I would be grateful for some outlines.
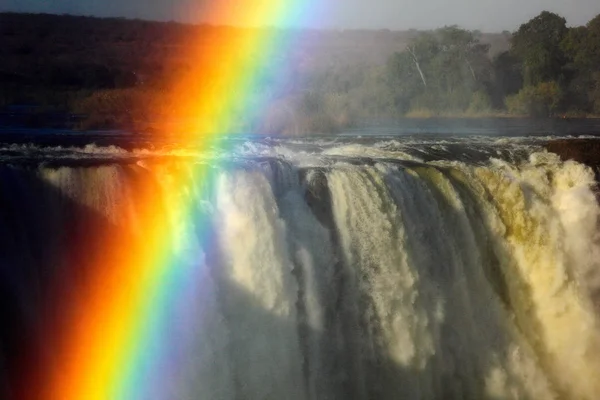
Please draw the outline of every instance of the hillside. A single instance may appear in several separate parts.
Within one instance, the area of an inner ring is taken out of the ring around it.
[[[242,31],[241,29],[203,25],[193,25],[135,20],[84,17],[61,15],[0,13],[0,84],[3,90],[0,102],[23,101],[44,89],[77,90],[130,87],[139,84],[159,84],[179,69],[189,68],[190,60],[185,59],[186,48],[193,46],[205,46],[210,51],[214,36],[225,30]],[[305,31],[299,33],[292,64],[315,70],[328,68],[334,65],[348,65],[361,63],[382,64],[395,52],[404,50],[408,42],[417,35],[416,31],[397,32],[385,30],[377,31],[351,31]],[[480,40],[492,44],[491,53],[497,53],[508,49],[507,36],[500,34],[484,34]],[[25,93],[22,99],[14,92]]]

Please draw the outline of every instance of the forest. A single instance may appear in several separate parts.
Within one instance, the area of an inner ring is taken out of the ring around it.
[[[536,17],[522,24],[517,31],[491,35],[450,25],[431,31],[392,32],[388,31],[309,31],[296,33],[303,38],[289,54],[288,71],[276,73],[280,80],[267,80],[255,88],[257,96],[269,97],[262,121],[245,129],[267,133],[299,134],[335,131],[360,121],[385,118],[432,117],[591,117],[600,115],[600,14],[583,26],[569,27],[562,16],[545,11]],[[80,116],[72,129],[119,129],[144,132],[153,129],[155,120],[167,106],[163,96],[174,76],[194,68],[191,60],[185,57],[188,48],[202,46],[209,52],[216,36],[224,34],[244,34],[244,29],[240,28],[120,19],[30,14],[0,13],[0,114],[15,105],[35,105],[33,114],[64,112]],[[30,114],[24,124],[45,126],[45,119]]]
[[[396,54],[389,60],[388,69],[394,107],[401,112],[463,113],[472,114],[503,112],[513,115],[546,117],[551,116],[587,116],[600,113],[600,15],[591,20],[586,26],[567,28],[565,18],[549,12],[543,13],[521,25],[519,29],[510,35],[510,49],[491,58],[488,53],[488,46],[481,44],[476,33],[453,27],[445,27],[434,32],[421,34],[401,53]]]

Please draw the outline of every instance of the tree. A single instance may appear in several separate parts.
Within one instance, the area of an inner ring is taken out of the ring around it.
[[[522,88],[523,84],[521,65],[518,59],[510,52],[504,52],[497,55],[492,62],[493,66],[494,83],[493,88],[492,101],[495,107],[503,107],[504,99],[508,96],[516,93]]]
[[[576,27],[569,29],[567,34],[560,44],[561,49],[566,56],[567,62],[565,68],[566,84],[566,96],[565,100],[571,109],[577,110],[583,112],[592,112],[596,101],[595,89],[596,81],[596,75],[600,70],[600,16],[597,16],[585,26]]]
[[[410,56],[411,59],[414,66],[418,72],[424,87],[427,87],[427,79],[425,74],[421,65],[425,65],[430,62],[433,57],[439,52],[438,44],[434,35],[428,33],[424,33],[419,35],[406,46],[406,50]]]
[[[479,34],[453,26],[448,26],[432,32],[422,33],[409,42],[404,52],[395,54],[388,63],[388,67],[396,105],[403,113],[411,109],[424,109],[434,112],[450,111],[455,112],[465,112],[472,102],[474,93],[480,92],[480,96],[476,97],[478,103],[484,97],[489,100],[489,93],[492,81],[491,64],[488,56],[489,45],[479,43]]]
[[[511,39],[511,52],[522,61],[523,69],[523,76],[525,85],[535,85],[548,81],[561,81],[563,69],[566,60],[560,45],[567,34],[566,20],[558,15],[551,12],[545,11],[521,26]]]
[[[592,111],[595,115],[600,116],[600,72],[596,72],[594,76],[592,88],[590,94],[590,100],[592,107]]]
[[[406,113],[410,108],[412,99],[426,90],[418,71],[415,65],[413,56],[406,52],[401,53],[397,53],[390,57],[387,64],[388,77],[387,80],[389,84],[393,104],[400,114]]]

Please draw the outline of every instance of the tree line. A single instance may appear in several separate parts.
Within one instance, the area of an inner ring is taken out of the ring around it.
[[[384,70],[380,71],[381,86],[389,90],[377,94],[379,112],[388,110],[391,114],[409,116],[449,115],[462,116],[507,115],[539,117],[560,116],[582,117],[600,114],[600,15],[591,20],[587,25],[569,28],[564,17],[546,11],[525,23],[514,33],[505,32],[510,42],[510,49],[491,58],[488,45],[480,42],[480,32],[464,30],[454,25],[428,32],[422,32],[407,45],[405,50],[391,56]],[[374,85],[371,78],[358,85]]]
[[[510,43],[508,51],[491,54],[490,45],[482,41],[482,33],[451,26],[430,31],[412,32],[402,51],[391,54],[385,62],[367,60],[312,63],[304,62],[287,62],[290,72],[274,71],[278,79],[264,79],[264,84],[255,86],[256,96],[270,96],[264,118],[249,129],[271,133],[301,133],[332,131],[364,119],[442,116],[489,116],[578,117],[600,115],[600,14],[584,26],[568,27],[564,17],[545,11],[520,26],[516,33],[503,32],[503,38]],[[196,46],[198,41],[204,41],[209,49],[215,37],[236,28],[186,25],[173,22],[164,23],[121,19],[0,13],[0,105],[30,103],[87,115],[81,122],[80,129],[111,128],[146,130],[167,105],[163,104],[166,83],[179,73],[194,67],[186,57],[185,46]]]
[[[584,26],[567,27],[565,18],[546,10],[520,26],[516,32],[502,32],[509,44],[508,50],[495,54],[490,54],[490,44],[482,42],[482,32],[465,30],[457,26],[449,26],[416,34],[406,45],[404,50],[391,55],[385,64],[359,63],[351,64],[339,63],[308,72],[304,80],[305,86],[302,95],[288,98],[295,117],[279,123],[275,131],[286,133],[340,130],[349,124],[367,119],[414,117],[600,117],[600,14]]]

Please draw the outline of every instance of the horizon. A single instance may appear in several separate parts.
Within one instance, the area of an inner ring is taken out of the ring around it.
[[[262,25],[258,26],[248,26],[206,21],[191,22],[178,20],[153,19],[127,16],[104,16],[85,14],[46,12],[14,11],[0,9],[0,14],[33,15],[43,15],[59,17],[105,19],[125,21],[140,21],[153,23],[172,24],[178,24],[188,26],[222,28],[245,29],[258,29],[290,31],[310,31],[315,32],[338,33],[352,32],[361,33],[399,33],[422,32],[429,32],[453,26],[463,29],[478,32],[485,35],[501,35],[507,32],[512,33],[518,29],[518,25],[513,31],[508,29],[492,31],[466,27],[459,24],[447,24],[429,28],[372,28],[348,27],[344,28],[326,27],[311,27]],[[598,14],[590,17],[588,21],[581,25],[570,25],[567,20],[567,26],[571,27],[578,26],[584,26]],[[546,11],[541,9],[540,13]],[[521,24],[527,22],[525,19]]]
[[[164,0],[153,0],[151,5],[138,4],[140,0],[121,3],[116,0],[107,0],[100,5],[94,0],[84,0],[76,2],[71,0],[58,0],[52,3],[42,3],[32,0],[3,0],[0,6],[0,12],[6,12],[82,16],[105,18],[118,18],[162,22],[175,22],[184,24],[260,28],[293,29],[327,31],[389,31],[402,32],[413,30],[424,31],[455,25],[468,30],[476,30],[487,33],[499,33],[516,30],[521,24],[545,11],[553,12],[565,18],[568,26],[579,26],[587,24],[594,16],[600,14],[600,3],[592,0],[578,0],[567,5],[556,0],[506,0],[500,3],[489,0],[476,5],[469,4],[462,0],[448,7],[444,0],[431,0],[426,3],[400,5],[393,3],[381,6],[391,0],[372,0],[376,3],[365,13],[359,0],[348,0],[343,6],[339,4],[340,0],[328,0],[318,4],[313,0],[308,0],[302,7],[302,12],[287,16],[284,20],[280,18],[269,20],[272,16],[266,15],[250,25],[237,23],[244,20],[244,11],[230,6],[226,14],[211,18],[207,17],[211,1],[197,2],[190,0],[171,0],[170,5]],[[296,4],[291,0],[287,0],[291,5]]]

